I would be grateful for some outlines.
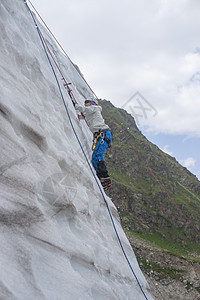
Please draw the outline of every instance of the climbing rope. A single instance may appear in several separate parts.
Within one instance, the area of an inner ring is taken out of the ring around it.
[[[148,171],[159,185],[164,192],[171,201],[176,208],[182,215],[185,219],[187,221],[197,234],[199,237],[200,235],[200,233],[190,221],[173,199],[169,194],[162,184],[157,178],[153,172],[148,166],[140,155],[129,140],[128,138],[121,128],[116,122],[111,115],[104,105],[102,103],[93,90],[84,77],[81,73],[77,66],[74,64],[68,55],[59,42],[56,38],[43,19],[39,13],[33,5],[30,0],[28,0],[28,1],[35,11],[49,32],[60,47],[64,53],[76,70],[81,77],[84,81],[90,90],[93,94],[96,99],[98,99],[99,102],[103,109],[104,109],[120,132],[124,137],[127,142],[131,147],[142,162],[145,166]]]
[[[148,299],[137,277],[127,256],[123,246],[114,222],[111,212],[104,194],[96,176],[88,159],[82,145],[74,127],[73,123],[68,110],[62,91],[55,71],[46,48],[46,43],[44,38],[39,28],[35,18],[31,10],[28,5],[26,0],[24,0],[24,2],[28,9],[31,15],[33,21],[37,29],[38,34],[42,44],[44,50],[51,68],[57,84],[61,98],[65,108],[71,127],[78,142],[84,156],[88,165],[97,184],[105,203],[112,223],[115,232],[119,243],[125,258],[139,286],[141,291],[145,298],[145,299],[149,300]]]

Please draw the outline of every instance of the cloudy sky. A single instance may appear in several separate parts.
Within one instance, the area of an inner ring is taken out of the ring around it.
[[[175,157],[181,164],[185,166],[200,179],[200,156],[199,152],[200,140],[200,40],[199,36],[200,20],[200,0],[194,0],[101,0],[97,1],[91,0],[31,0],[72,60],[79,66],[85,77],[99,98],[104,98],[109,100],[118,107],[123,107],[135,116],[139,128],[148,139],[157,145],[164,151]]]

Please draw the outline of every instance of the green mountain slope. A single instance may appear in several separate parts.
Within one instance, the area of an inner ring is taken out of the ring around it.
[[[104,109],[103,114],[107,124],[111,127],[113,138],[112,146],[107,152],[105,158],[113,184],[110,194],[115,204],[118,208],[122,224],[129,237],[134,236],[165,251],[190,259],[200,261],[200,237],[174,204],[173,200],[185,216],[199,232],[200,230],[200,183],[197,178],[177,162],[176,159],[161,151],[158,147],[147,140],[138,129],[135,123],[134,118],[123,109],[115,108],[109,101],[103,100],[102,104],[112,116],[129,139],[134,149],[128,144],[125,138]],[[171,201],[167,195],[145,165],[146,164],[156,177],[172,199]],[[141,161],[144,160],[145,164]]]

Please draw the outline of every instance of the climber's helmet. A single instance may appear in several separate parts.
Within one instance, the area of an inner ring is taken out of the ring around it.
[[[92,101],[90,100],[85,100],[85,104],[92,103]]]

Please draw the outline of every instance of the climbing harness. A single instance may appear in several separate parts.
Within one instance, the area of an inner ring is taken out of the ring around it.
[[[97,144],[99,137],[100,139],[101,133],[95,136],[96,135],[94,135],[92,147],[92,150],[93,152]]]
[[[136,280],[140,289],[146,300],[148,300],[148,299],[139,281],[137,276],[134,271],[125,251],[120,238],[109,207],[107,201],[100,185],[95,174],[91,165],[87,157],[79,138],[77,134],[75,129],[66,104],[57,76],[47,51],[47,45],[43,36],[38,26],[35,18],[31,10],[28,5],[26,0],[24,0],[24,2],[28,9],[35,25],[40,39],[44,50],[56,81],[64,107],[66,112],[72,129],[77,140],[88,165],[96,182],[106,205],[110,218],[115,232],[122,251],[127,262],[130,268],[130,269]],[[57,66],[56,62],[54,61],[56,65]],[[49,48],[48,51],[50,51]]]
[[[97,144],[99,138],[101,138],[101,140],[100,144],[103,144],[104,143],[104,139],[105,135],[104,132],[99,131],[101,132],[100,133],[98,132],[94,134],[93,144],[92,147],[92,152],[94,150]]]
[[[108,145],[108,147],[110,147],[110,143],[111,141],[107,138],[105,136],[104,129],[103,131],[99,130],[98,132],[94,133],[94,135],[92,147],[92,150],[93,152],[97,144],[99,138],[101,138],[100,144],[102,145],[104,142],[105,141]]]

